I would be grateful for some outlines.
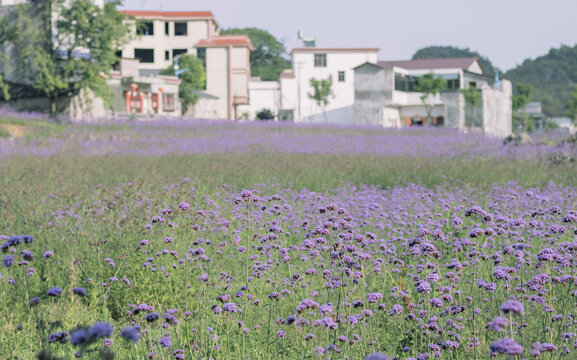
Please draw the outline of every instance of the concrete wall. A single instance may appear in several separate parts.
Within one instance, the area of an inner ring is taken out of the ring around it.
[[[354,108],[354,122],[358,125],[384,125],[384,107],[387,102],[390,102],[391,96],[391,89],[385,76],[386,70],[369,64],[356,68],[354,82],[355,95]],[[387,118],[390,118],[390,113],[387,111]]]
[[[483,119],[483,129],[484,133],[501,138],[509,136],[512,132],[512,103],[511,99],[512,91],[512,86],[510,81],[506,80],[501,80],[499,86],[496,88],[486,86],[482,88],[483,100],[482,99]]]
[[[210,103],[210,106],[203,104],[199,105],[199,111],[206,115],[202,117],[222,119],[229,119],[229,106],[228,101],[229,97],[228,88],[229,77],[228,68],[228,48],[215,48],[206,48],[206,92],[218,99],[207,99],[202,101]],[[209,109],[208,112],[200,109]]]

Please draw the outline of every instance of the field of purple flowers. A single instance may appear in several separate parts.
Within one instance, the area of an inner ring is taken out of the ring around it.
[[[573,181],[574,163],[547,164],[548,155],[574,150],[544,143],[530,146],[503,147],[500,141],[445,130],[425,129],[401,131],[294,126],[194,122],[182,125],[161,123],[76,126],[62,126],[50,134],[0,140],[0,185],[0,239],[2,263],[0,274],[0,358],[39,359],[280,359],[452,359],[517,358],[574,359],[577,355],[577,274],[574,254],[577,247],[577,189]],[[393,163],[401,175],[407,162],[416,176],[426,177],[433,165],[469,169],[476,177],[496,162],[517,168],[509,176],[539,169],[551,170],[538,179],[554,179],[560,173],[563,184],[552,181],[532,185],[502,177],[481,185],[465,177],[441,178],[435,183],[414,184],[410,181],[372,185],[355,175],[365,161],[377,164]],[[273,180],[256,183],[269,175],[267,168],[278,162],[292,166]],[[336,161],[343,180],[354,178],[356,184],[324,182]],[[229,164],[239,178],[225,183],[213,173],[227,173]],[[317,182],[301,179],[305,172],[312,172]],[[297,162],[289,162],[287,156],[296,156]]]

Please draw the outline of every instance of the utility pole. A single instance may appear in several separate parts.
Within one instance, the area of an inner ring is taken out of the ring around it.
[[[297,118],[299,122],[301,119],[301,69],[304,62],[305,61],[295,62],[295,65],[298,73],[297,80],[297,91],[298,101],[297,108],[298,114]]]

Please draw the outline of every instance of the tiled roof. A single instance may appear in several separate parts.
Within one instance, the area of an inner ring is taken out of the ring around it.
[[[468,69],[472,64],[478,60],[477,58],[440,58],[438,59],[422,59],[398,61],[380,61],[376,64],[383,68],[387,68],[398,67],[409,70],[443,69],[452,68]]]
[[[244,35],[224,35],[220,36],[215,36],[208,39],[204,39],[199,41],[196,45],[197,48],[210,47],[223,47],[228,46],[247,47],[251,50],[254,49],[252,44],[248,36]]]
[[[126,15],[137,17],[144,17],[153,18],[151,17],[160,18],[170,18],[175,17],[180,18],[193,17],[210,18],[214,18],[214,14],[210,11],[153,11],[131,10],[124,10],[120,12]]]
[[[279,77],[280,78],[295,78],[295,75],[293,71],[289,69],[285,70],[283,70]]]

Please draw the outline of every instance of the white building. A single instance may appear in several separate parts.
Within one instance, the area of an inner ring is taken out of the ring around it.
[[[248,88],[250,73],[250,52],[253,48],[249,38],[244,35],[219,35],[219,25],[211,12],[149,11],[136,11],[128,10],[122,12],[128,16],[135,36],[121,51],[122,57],[140,59],[140,75],[157,74],[160,70],[171,65],[175,57],[181,54],[193,54],[204,62],[206,73],[206,88],[199,93],[201,99],[187,115],[204,118],[217,119],[234,119],[239,117],[237,106],[248,104],[249,93]]]
[[[278,115],[280,111],[280,83],[277,81],[261,81],[259,77],[251,77],[248,87],[249,95],[249,104],[239,106],[237,113],[241,118],[256,119],[258,113],[264,110],[270,110],[273,114]]]
[[[493,79],[485,76],[477,58],[450,58],[448,59],[425,59],[402,61],[380,61],[376,63],[365,63],[355,68],[355,123],[398,127],[420,125],[429,125],[450,127],[462,129],[481,129],[484,133],[500,137],[505,137],[512,133],[512,106],[511,102],[512,88],[510,81]],[[426,100],[432,108],[431,119],[427,119],[427,110],[421,99],[422,93],[416,92],[416,85],[419,77],[428,73],[433,73],[445,79],[447,84],[445,89],[435,96]],[[469,109],[460,90],[473,87],[482,93],[481,103],[475,111]]]
[[[326,122],[336,124],[352,124],[354,120],[353,108],[354,104],[354,81],[355,73],[354,68],[364,63],[377,63],[378,48],[327,48],[305,47],[293,49],[292,54],[292,71],[284,72],[280,77],[281,96],[279,118],[284,119],[293,119],[297,122],[325,122],[325,118],[322,109],[309,95],[314,93],[311,84],[311,79],[322,80],[332,78],[332,94],[325,109],[326,113]]]

